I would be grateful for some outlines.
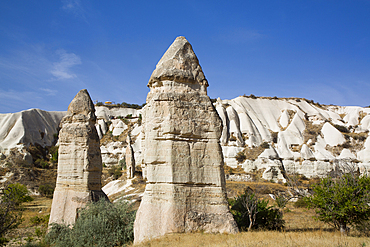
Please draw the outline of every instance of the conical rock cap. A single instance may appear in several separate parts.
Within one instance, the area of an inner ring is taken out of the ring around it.
[[[187,41],[185,37],[179,36],[175,40],[165,53],[158,63],[149,80],[148,87],[152,87],[153,83],[161,81],[173,81],[181,83],[191,83],[203,85],[207,87],[208,83],[200,65],[198,59],[193,50],[191,44]]]
[[[81,114],[88,116],[90,112],[91,113],[95,113],[95,110],[94,105],[87,90],[85,89],[81,89],[77,94],[71,102],[68,107],[68,114],[74,115]]]

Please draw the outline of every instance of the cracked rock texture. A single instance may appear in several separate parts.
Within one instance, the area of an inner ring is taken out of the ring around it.
[[[228,233],[238,232],[237,227],[229,210],[226,198],[223,157],[219,140],[221,136],[222,124],[220,119],[206,92],[207,82],[198,61],[189,42],[183,37],[178,37],[170,47],[159,62],[148,83],[150,90],[147,97],[147,104],[143,112],[143,139],[142,143],[143,161],[143,173],[147,180],[146,190],[137,213],[134,227],[135,243],[150,239],[169,233],[198,231]]]
[[[59,149],[58,170],[56,186],[54,193],[49,223],[56,223],[73,224],[76,218],[78,209],[84,207],[89,201],[98,201],[101,197],[108,198],[101,189],[101,184],[102,164],[99,138],[95,126],[96,119],[94,106],[86,89],[78,93],[69,105],[67,115],[61,120],[61,129],[59,135]]]

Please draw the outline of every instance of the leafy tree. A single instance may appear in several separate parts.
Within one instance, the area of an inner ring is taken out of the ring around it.
[[[5,233],[12,229],[16,228],[22,221],[22,217],[21,204],[23,202],[31,201],[34,199],[30,197],[26,186],[18,183],[14,183],[16,184],[11,184],[1,189],[0,196],[0,246],[6,243],[8,241],[4,237]]]
[[[112,204],[103,199],[98,202],[88,204],[85,208],[79,211],[77,220],[72,228],[62,224],[56,224],[54,223],[46,236],[46,242],[56,247],[62,246],[60,247],[69,246],[73,247],[94,246],[104,247],[113,246],[121,246],[133,241],[133,225],[135,217],[135,213],[127,203],[118,203]]]
[[[317,219],[330,224],[341,231],[342,234],[346,234],[347,228],[350,225],[355,225],[360,223],[369,219],[370,215],[370,207],[368,203],[370,202],[370,178],[366,176],[360,177],[357,174],[349,173],[336,178],[328,177],[323,179],[313,187],[313,195],[305,199],[310,207],[316,208],[316,213],[318,214]]]
[[[258,199],[256,195],[250,190],[246,190],[244,194],[240,195],[235,199],[230,200],[231,211],[238,226],[240,230],[248,230],[261,228],[271,230],[281,230],[284,226],[283,214],[280,210],[271,206],[268,206],[268,200],[262,200]]]

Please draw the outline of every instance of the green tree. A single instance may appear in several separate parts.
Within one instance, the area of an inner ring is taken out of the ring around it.
[[[133,241],[133,225],[135,217],[135,211],[132,210],[130,205],[126,203],[117,203],[113,204],[102,199],[98,202],[90,203],[83,209],[78,212],[78,217],[75,224],[72,228],[62,224],[52,224],[52,226],[45,238],[46,242],[56,247],[60,247],[69,246],[73,247],[94,246],[104,247],[113,246],[121,246]]]
[[[305,199],[310,207],[316,208],[317,218],[319,220],[330,224],[341,231],[342,234],[346,234],[348,225],[353,226],[369,219],[370,215],[370,207],[368,203],[370,202],[370,178],[366,176],[359,177],[359,176],[353,173],[348,173],[336,178],[329,177],[321,179],[320,182],[313,186],[313,195]]]
[[[26,186],[18,183],[14,183],[4,187],[0,192],[0,246],[6,243],[8,241],[3,237],[8,231],[17,227],[22,221],[22,216],[21,203],[34,200],[29,196],[29,192]]]

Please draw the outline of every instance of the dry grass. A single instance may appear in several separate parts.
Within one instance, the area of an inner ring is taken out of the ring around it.
[[[235,168],[233,168],[227,165],[224,165],[224,170],[225,174],[244,174],[246,173],[243,168],[239,165]]]
[[[304,143],[308,143],[306,142],[310,139],[312,139],[311,145],[312,145],[317,142],[317,137],[321,132],[322,126],[323,128],[324,123],[317,125],[316,125],[311,122],[307,120],[304,121],[306,127],[303,134],[304,138]]]
[[[318,246],[322,247],[331,246],[368,246],[370,243],[370,239],[364,237],[360,238],[354,237],[343,237],[337,232],[331,232],[320,230],[317,231],[285,232],[268,231],[244,232],[236,234],[226,235],[228,234],[205,234],[199,233],[177,234],[173,234],[167,235],[159,239],[157,239],[134,246],[146,246],[155,247],[174,246],[178,247],[193,246],[216,246],[266,246],[270,247],[293,246]]]
[[[369,114],[365,113],[367,112],[360,111],[359,114],[358,120],[360,124],[362,120],[362,119]]]
[[[22,213],[22,217],[23,221],[19,227],[7,233],[5,237],[11,240],[7,246],[22,246],[27,242],[27,238],[32,238],[36,241],[41,239],[35,235],[36,228],[46,230],[46,225],[33,226],[30,219],[35,216],[42,217],[50,214],[52,199],[44,197],[38,196],[34,196],[34,201],[21,204],[24,206],[24,210]]]
[[[259,147],[252,147],[254,148],[246,147],[243,151],[246,157],[246,159],[250,160],[254,160],[257,159],[260,154],[266,149],[261,146],[257,146]]]
[[[170,234],[157,239],[132,246],[149,246],[153,247],[168,246],[176,246],[180,247],[195,246],[266,246],[272,247],[289,246],[318,246],[322,247],[329,246],[366,246],[370,245],[370,239],[365,237],[346,236],[341,236],[339,232],[335,230],[328,225],[314,219],[313,216],[315,216],[314,210],[294,207],[293,203],[289,203],[287,207],[284,211],[284,218],[286,222],[284,231],[261,231],[243,232],[236,234],[207,234],[199,232],[196,233]]]
[[[313,209],[299,208],[295,208],[293,202],[289,202],[284,211],[285,228],[282,232],[276,231],[261,231],[243,232],[236,234],[208,234],[200,232],[192,233],[183,233],[169,234],[157,239],[132,246],[149,246],[153,247],[166,246],[177,246],[181,247],[194,246],[270,246],[274,247],[281,246],[318,246],[322,247],[329,246],[370,246],[370,238],[356,236],[355,231],[348,236],[343,236],[329,225],[314,219],[315,213]],[[265,182],[234,182],[228,181],[226,186],[229,198],[243,192],[248,187],[261,193],[272,193],[276,191],[284,191],[287,189],[284,185]],[[266,199],[270,199],[270,205],[274,205],[274,201],[266,195],[261,196]]]
[[[52,199],[50,198],[43,197],[39,196],[34,196],[34,200],[33,201],[22,204],[23,205],[25,209],[23,212],[23,221],[20,227],[27,227],[31,226],[30,219],[31,217],[38,216],[44,216],[50,214],[51,208]]]

